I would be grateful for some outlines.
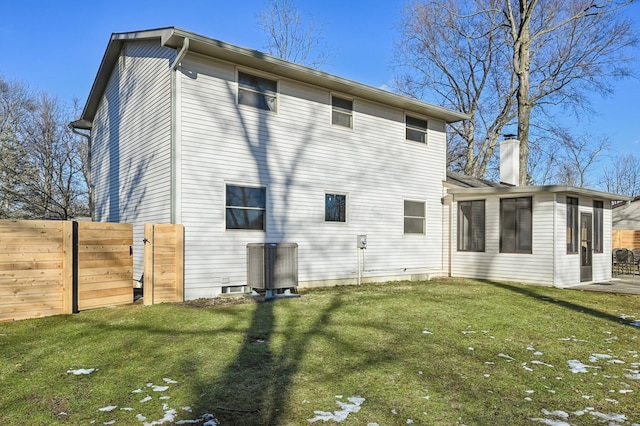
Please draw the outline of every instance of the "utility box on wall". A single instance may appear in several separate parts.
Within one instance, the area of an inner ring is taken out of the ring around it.
[[[293,288],[297,287],[298,283],[298,243],[249,243],[247,246],[247,285],[254,289],[260,289],[269,290]]]

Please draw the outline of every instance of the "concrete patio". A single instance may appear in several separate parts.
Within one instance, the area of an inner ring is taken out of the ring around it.
[[[606,292],[615,294],[634,295],[640,295],[640,275],[615,275],[610,282],[600,282],[571,287],[574,290],[578,290],[602,292]]]

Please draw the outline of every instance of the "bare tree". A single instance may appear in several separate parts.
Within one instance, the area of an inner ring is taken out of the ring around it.
[[[640,195],[640,158],[630,154],[628,155],[619,155],[613,158],[610,164],[604,167],[602,181],[600,186],[603,190],[614,193],[634,197]]]
[[[266,8],[258,14],[258,25],[266,34],[268,38],[266,49],[269,54],[288,61],[316,68],[325,65],[329,58],[329,53],[327,49],[320,46],[322,40],[323,28],[313,20],[306,20],[301,11],[296,8],[293,0],[271,0]]]
[[[607,137],[596,138],[590,135],[583,134],[581,135],[572,134],[567,128],[552,128],[552,133],[555,139],[557,148],[550,164],[555,168],[554,181],[556,183],[580,187],[590,186],[589,173],[601,158],[603,153],[608,149],[610,145]]]
[[[462,147],[454,143],[450,152],[454,168],[456,160],[466,174],[482,176],[493,156],[498,136],[508,127],[517,124],[517,136],[520,141],[520,184],[526,184],[532,179],[528,165],[533,113],[537,110],[540,118],[550,106],[588,108],[585,94],[595,91],[607,93],[611,79],[629,75],[631,58],[626,55],[626,49],[638,42],[628,19],[622,13],[623,7],[634,0],[475,0],[471,2],[460,0],[413,2],[405,12],[402,28],[402,41],[398,48],[399,64],[409,71],[409,77],[399,79],[402,91],[420,98],[431,95],[445,105],[468,113],[472,119],[454,129],[463,141]]]
[[[504,32],[499,29],[503,18],[499,6],[500,0],[476,0],[470,3],[453,0],[415,3],[404,11],[402,23],[402,38],[396,49],[396,62],[407,71],[398,80],[396,89],[407,95],[421,98],[430,97],[448,107],[464,112],[470,116],[469,120],[453,127],[448,151],[451,168],[472,176],[482,177],[494,154],[498,140],[505,125],[515,117],[515,79],[509,69],[510,59],[501,47],[505,44]]]
[[[548,0],[506,0],[503,11],[510,36],[510,46],[513,56],[513,71],[518,81],[517,97],[518,113],[518,138],[520,142],[520,184],[526,184],[528,176],[528,163],[531,116],[534,107],[561,103],[579,105],[585,102],[585,91],[598,91],[605,93],[610,91],[609,80],[630,75],[629,63],[632,59],[624,55],[624,49],[638,43],[630,22],[621,12],[623,6],[630,4],[634,0],[574,0],[570,1]]]
[[[66,219],[87,213],[87,189],[81,173],[85,163],[86,141],[71,132],[67,125],[71,114],[57,99],[45,94],[32,95],[23,84],[7,83],[0,79],[0,154],[2,158],[0,165],[0,217]]]
[[[22,125],[31,112],[35,109],[35,105],[31,98],[25,85],[21,83],[5,81],[0,75],[0,157],[3,161],[0,161],[0,218],[13,217],[20,218],[28,216],[28,207],[24,202],[23,196],[25,189],[24,183],[34,176],[34,170],[28,160],[28,154],[21,142],[21,133]]]

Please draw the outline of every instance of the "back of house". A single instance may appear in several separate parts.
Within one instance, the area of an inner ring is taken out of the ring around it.
[[[465,119],[465,115],[172,27],[112,35],[81,119],[73,125],[90,130],[94,220],[134,223],[135,241],[142,241],[143,223],[183,223],[185,231],[185,299],[216,296],[224,292],[245,290],[248,283],[248,245],[282,246],[296,251],[296,280],[302,287],[335,284],[396,279],[422,279],[446,273],[445,258],[448,235],[442,202],[446,172],[446,124]],[[142,273],[142,252],[138,245],[134,254],[136,277]],[[362,247],[362,236],[366,236],[366,249]]]

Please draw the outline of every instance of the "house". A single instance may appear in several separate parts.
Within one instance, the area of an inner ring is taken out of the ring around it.
[[[611,280],[611,243],[612,239],[611,210],[612,201],[628,199],[626,197],[599,191],[562,185],[538,186],[518,186],[518,163],[519,141],[507,140],[500,143],[500,185],[475,184],[448,178],[446,202],[450,216],[449,272],[453,276],[569,287],[585,283]]]
[[[183,223],[185,228],[184,283],[185,299],[208,297],[243,289],[247,284],[247,245],[259,243],[297,244],[298,280],[302,287],[356,282],[360,272],[363,280],[422,279],[443,274],[443,185],[446,175],[446,124],[466,119],[464,114],[365,85],[176,28],[169,28],[112,34],[81,118],[72,124],[76,128],[90,130],[94,220],[134,223],[134,241],[142,241],[143,223]],[[135,276],[142,274],[142,248],[134,250]],[[358,248],[358,235],[366,235],[366,250]]]
[[[611,206],[612,194],[567,187],[518,187],[471,180],[446,173],[446,124],[467,119],[467,115],[382,90],[173,27],[112,34],[80,120],[71,126],[90,131],[93,220],[134,223],[134,241],[143,241],[143,223],[182,223],[185,229],[184,295],[187,300],[247,290],[250,251],[257,245],[296,247],[297,264],[296,281],[303,287],[401,279],[425,279],[444,275],[511,280],[563,286],[610,278]],[[137,278],[142,274],[142,246],[134,246],[134,267]]]
[[[632,249],[637,258],[640,247],[640,196],[637,196],[627,202],[621,202],[615,203],[612,207],[613,246],[614,249],[619,248],[623,248]]]

